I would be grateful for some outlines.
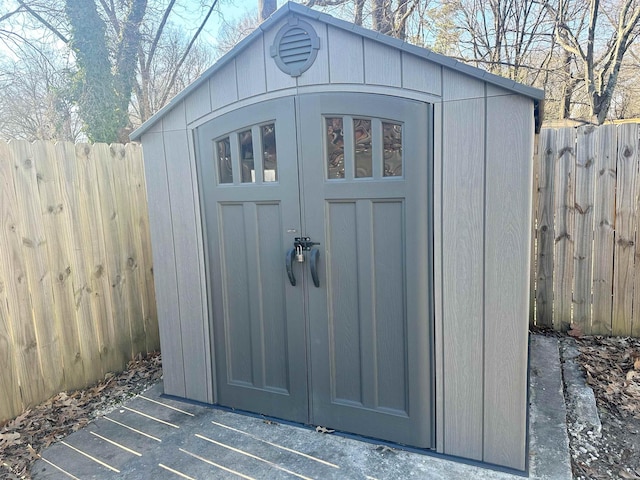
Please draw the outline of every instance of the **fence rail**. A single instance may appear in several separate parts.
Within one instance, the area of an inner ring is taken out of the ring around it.
[[[639,205],[640,183],[639,124],[623,124],[541,130],[536,156],[535,247],[535,308],[534,323],[562,330],[574,328],[585,334],[606,334],[640,336],[640,213]]]
[[[153,282],[152,264],[141,148],[137,145],[84,144],[13,141],[9,143],[0,142],[0,366],[0,421],[11,417],[61,391],[86,386],[102,378],[106,372],[122,370],[135,354],[159,349],[159,340]]]

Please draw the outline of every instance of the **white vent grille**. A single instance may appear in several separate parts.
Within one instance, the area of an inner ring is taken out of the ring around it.
[[[284,72],[292,76],[299,76],[312,65],[316,57],[319,46],[319,38],[311,26],[307,23],[296,18],[292,18],[287,25],[283,26],[278,33],[271,48],[271,55],[280,69]]]

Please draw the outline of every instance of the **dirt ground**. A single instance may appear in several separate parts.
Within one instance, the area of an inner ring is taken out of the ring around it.
[[[640,339],[591,337],[577,337],[576,341],[580,350],[579,360],[586,373],[588,383],[594,391],[602,425],[601,435],[582,431],[573,424],[580,421],[570,414],[568,419],[573,472],[576,479],[640,479]],[[108,374],[102,382],[85,390],[71,393],[61,393],[10,421],[0,425],[0,479],[29,479],[31,466],[44,448],[86,425],[95,418],[112,410],[118,405],[155,384],[161,377],[161,358],[159,354],[153,354],[144,359],[140,358],[130,363],[127,370],[117,375]],[[562,337],[555,333],[546,333]]]
[[[640,479],[640,339],[593,337],[578,337],[576,340],[580,353],[578,360],[585,372],[588,385],[593,389],[602,427],[600,436],[597,432],[583,430],[575,423],[580,421],[579,416],[568,413],[568,427],[574,479]]]
[[[38,457],[40,452],[51,444],[62,439],[69,434],[82,428],[95,418],[109,412],[128,399],[142,392],[160,380],[162,374],[160,354],[156,353],[143,358],[139,358],[129,363],[125,371],[118,374],[107,374],[104,380],[96,385],[81,391],[60,393],[41,404],[26,411],[14,419],[0,424],[0,479],[29,479],[31,467]]]

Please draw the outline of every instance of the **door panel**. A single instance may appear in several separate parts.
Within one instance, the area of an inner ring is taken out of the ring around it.
[[[302,175],[303,229],[312,239],[321,242],[321,288],[308,287],[308,305],[311,364],[312,423],[424,448],[432,446],[431,363],[431,264],[429,148],[430,132],[429,110],[425,104],[388,97],[359,94],[319,94],[300,97],[299,108]],[[363,120],[370,121],[370,133],[361,133]],[[336,132],[343,137],[336,143]]]
[[[215,119],[200,127],[197,132],[199,169],[207,235],[208,275],[210,282],[216,380],[216,403],[222,405],[302,422],[308,422],[307,374],[303,301],[299,286],[296,290],[288,282],[284,267],[284,254],[300,230],[300,206],[298,190],[298,171],[295,140],[294,104],[292,97],[241,109]],[[266,125],[272,138],[267,138],[263,130]]]

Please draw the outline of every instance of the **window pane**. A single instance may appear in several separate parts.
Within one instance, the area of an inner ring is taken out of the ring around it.
[[[255,183],[254,157],[253,150],[252,130],[248,130],[243,132],[239,133],[241,164],[241,179],[242,183]]]
[[[261,127],[263,154],[263,182],[275,182],[278,180],[277,169],[277,153],[276,149],[275,124],[269,124]]]
[[[383,130],[383,142],[384,170],[383,174],[385,177],[392,176],[402,176],[402,126],[403,125],[383,122],[382,124]]]
[[[354,119],[353,122],[355,153],[356,171],[355,175],[357,178],[368,177],[372,176],[371,120],[361,119]]]
[[[328,172],[328,179],[344,178],[345,174],[344,163],[344,149],[343,126],[343,119],[339,117],[326,118],[326,130],[327,134],[326,145]]]
[[[216,148],[219,172],[219,183],[233,183],[231,156],[230,141],[229,136],[216,142]]]

